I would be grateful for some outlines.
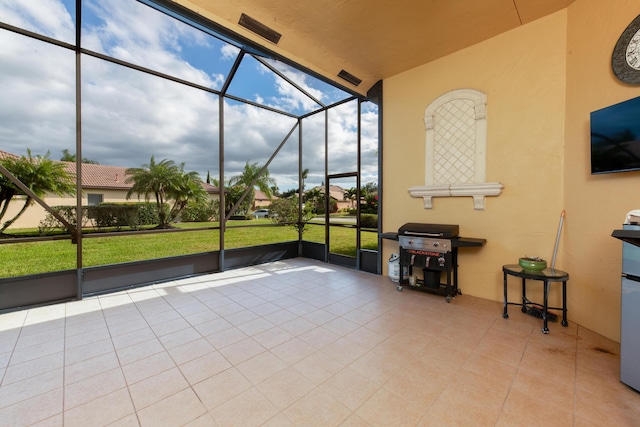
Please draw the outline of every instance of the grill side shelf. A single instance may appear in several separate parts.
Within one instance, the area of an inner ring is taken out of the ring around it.
[[[453,247],[480,247],[487,243],[487,239],[460,237],[452,240]]]

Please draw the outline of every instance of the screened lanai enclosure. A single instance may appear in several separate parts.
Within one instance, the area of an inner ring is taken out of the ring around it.
[[[44,0],[38,1],[0,0],[0,121],[0,311],[70,299],[199,274],[300,256],[380,274],[379,243],[380,83],[369,90],[367,98],[350,89],[350,84],[330,81],[171,2],[126,0]]]

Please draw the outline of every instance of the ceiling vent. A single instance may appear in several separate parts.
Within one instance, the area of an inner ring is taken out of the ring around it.
[[[249,30],[271,42],[277,45],[281,37],[281,34],[270,28],[258,21],[250,17],[243,13],[240,18],[239,25]]]
[[[358,78],[344,70],[341,70],[337,77],[339,77],[354,85],[354,86],[358,86],[362,81],[362,80]]]

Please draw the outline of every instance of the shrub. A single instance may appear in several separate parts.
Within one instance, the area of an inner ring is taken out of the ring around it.
[[[137,203],[138,207],[138,221],[139,225],[145,225],[158,224],[160,221],[156,203]]]
[[[298,211],[299,213],[299,203],[297,198],[292,198],[290,199],[280,199],[273,201],[270,207],[270,210],[272,221],[283,224],[289,223],[292,224],[295,229],[303,233],[306,229],[307,222],[314,216],[312,210],[311,206],[305,206],[303,209],[301,222],[298,222],[299,218]]]
[[[95,226],[99,229],[103,228],[114,227],[119,230],[125,226],[138,230],[141,226],[155,224],[159,223],[159,217],[156,205],[142,202],[135,203],[101,203],[97,205],[87,207],[87,212],[88,218],[92,219]]]
[[[377,229],[378,225],[378,216],[374,214],[362,214],[360,218],[360,226],[363,228],[372,228]]]
[[[214,221],[218,219],[219,209],[219,201],[209,200],[200,200],[198,201],[190,201],[181,213],[181,219],[185,222],[201,222]]]
[[[49,234],[53,231],[59,229],[64,231],[68,231],[64,225],[53,215],[51,213],[47,212],[45,219],[41,220],[38,226],[39,235],[44,236]],[[51,209],[53,210],[70,224],[75,227],[77,226],[76,206],[70,205],[65,205],[63,206],[52,206]],[[86,208],[82,208],[82,216],[79,223],[84,227],[88,221]]]

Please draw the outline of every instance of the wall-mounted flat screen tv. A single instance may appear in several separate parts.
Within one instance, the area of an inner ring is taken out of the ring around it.
[[[590,116],[591,144],[591,173],[596,174],[640,170],[640,96],[593,112]]]

